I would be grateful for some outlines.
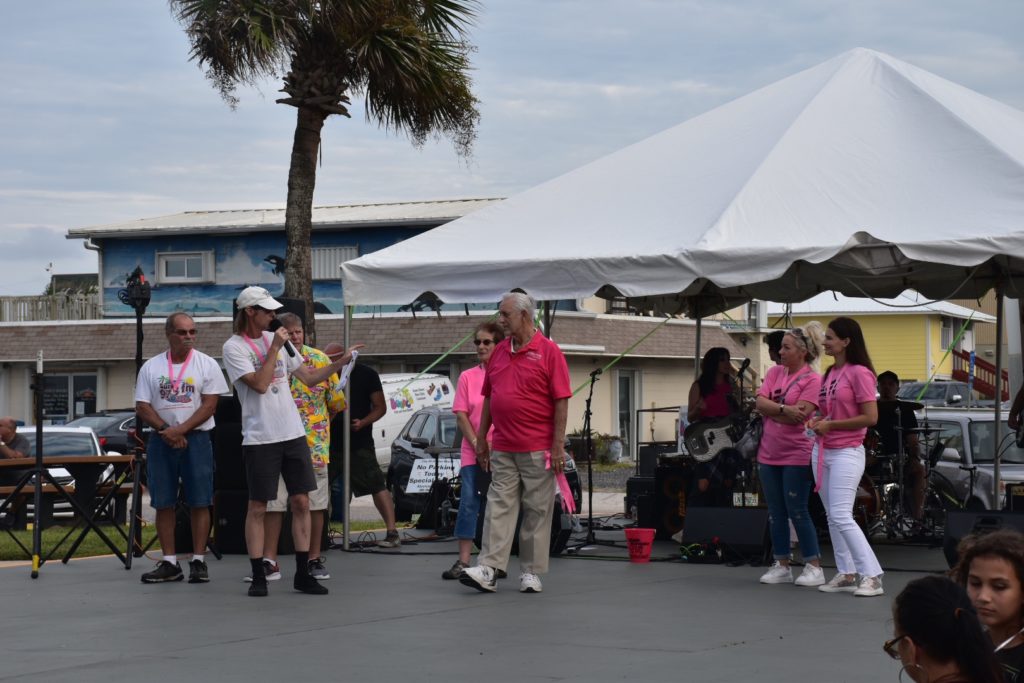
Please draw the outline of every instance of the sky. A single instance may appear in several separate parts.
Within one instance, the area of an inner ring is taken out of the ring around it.
[[[330,117],[324,127],[315,205],[505,196],[520,192],[766,85],[859,46],[879,50],[1024,110],[1024,2],[1013,0],[623,0],[484,0],[471,35],[474,91],[480,102],[481,120],[472,158],[460,158],[449,140],[430,141],[418,149],[403,136],[386,133],[365,119],[360,100],[353,101],[353,118]],[[165,3],[157,0],[48,0],[34,3],[5,2],[0,10],[0,266],[0,295],[39,295],[53,273],[97,272],[97,255],[65,235],[71,229],[196,210],[283,207],[296,109],[275,103],[280,85],[274,80],[238,91],[238,108],[229,108],[189,57],[186,36]]]

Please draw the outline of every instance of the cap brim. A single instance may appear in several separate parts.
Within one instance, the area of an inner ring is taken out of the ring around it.
[[[282,308],[283,304],[272,298],[268,298],[263,300],[255,304],[267,310],[276,310]]]

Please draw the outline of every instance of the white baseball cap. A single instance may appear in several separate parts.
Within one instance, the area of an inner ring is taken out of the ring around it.
[[[236,298],[236,302],[238,309],[242,309],[255,306],[268,310],[276,310],[284,306],[272,297],[266,288],[255,286],[251,286],[244,289]]]

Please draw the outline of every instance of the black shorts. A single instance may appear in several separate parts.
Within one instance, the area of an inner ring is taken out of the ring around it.
[[[317,487],[306,437],[302,436],[292,440],[268,444],[242,445],[250,501],[268,501],[276,499],[279,478],[283,478],[289,496],[314,491]]]

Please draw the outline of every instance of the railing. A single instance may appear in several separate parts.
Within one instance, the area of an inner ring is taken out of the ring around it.
[[[995,393],[995,365],[975,355],[975,368],[974,389],[987,398],[992,398]],[[959,381],[969,382],[970,352],[954,350],[950,353],[953,359],[952,379]],[[1001,373],[1002,377],[1001,387],[1002,401],[1009,401],[1008,370],[1004,368]]]
[[[87,320],[100,318],[99,295],[95,293],[64,292],[52,295],[24,296],[0,296],[0,322],[22,322],[56,320]]]

